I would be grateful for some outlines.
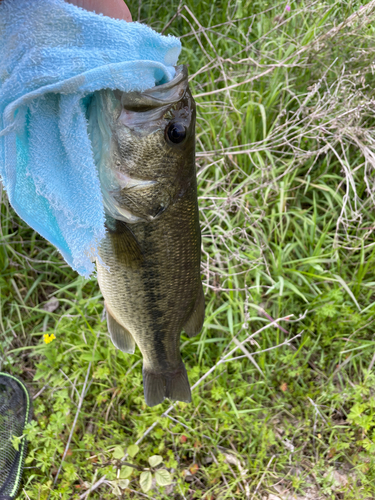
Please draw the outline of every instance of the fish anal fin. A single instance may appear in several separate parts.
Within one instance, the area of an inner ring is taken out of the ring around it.
[[[168,398],[176,401],[191,402],[191,391],[185,366],[182,363],[178,370],[171,372],[156,373],[143,366],[143,375],[144,393],[146,404],[151,407],[162,403],[165,398]]]
[[[200,333],[203,326],[204,321],[205,309],[205,303],[203,289],[201,283],[198,294],[194,308],[188,320],[183,327],[186,333],[190,338]]]
[[[106,304],[107,316],[107,324],[108,330],[111,336],[111,339],[116,348],[120,350],[125,353],[129,353],[133,354],[135,351],[135,342],[130,332],[117,322],[112,315],[109,310]]]

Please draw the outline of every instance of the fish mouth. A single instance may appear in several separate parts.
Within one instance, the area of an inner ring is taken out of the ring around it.
[[[174,78],[168,82],[164,84],[156,86],[142,92],[121,92],[121,101],[122,107],[129,111],[139,112],[148,111],[176,103],[180,101],[188,88],[188,73],[186,65],[180,65],[175,67],[176,73]]]
[[[121,111],[118,117],[118,122],[125,126],[133,132],[140,136],[145,136],[161,128],[164,128],[167,120],[172,118],[173,112],[184,106],[183,102],[187,94],[190,94],[188,82],[188,72],[185,65],[175,66],[176,72],[175,77],[170,81],[164,84],[156,86],[142,92],[127,92],[115,91],[116,98],[120,100],[121,104]]]

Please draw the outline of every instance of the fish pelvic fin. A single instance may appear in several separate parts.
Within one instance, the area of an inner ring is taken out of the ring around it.
[[[130,332],[117,322],[109,311],[107,303],[106,305],[107,317],[107,325],[112,341],[116,348],[120,350],[125,353],[129,353],[133,354],[135,350],[135,342]]]
[[[181,401],[189,403],[191,402],[191,391],[185,366],[181,363],[180,367],[176,370],[172,372],[159,373],[153,372],[147,367],[143,366],[143,375],[144,393],[146,404],[151,407],[162,403],[165,398],[177,401]]]
[[[193,311],[184,326],[185,333],[190,337],[192,337],[200,333],[203,326],[204,321],[205,309],[205,302],[202,284],[200,284],[198,295],[194,307]]]

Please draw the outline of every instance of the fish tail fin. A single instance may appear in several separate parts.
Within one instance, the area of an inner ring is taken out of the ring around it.
[[[163,402],[164,398],[168,398],[176,401],[191,402],[191,391],[185,366],[181,363],[180,367],[176,370],[172,372],[160,373],[156,373],[143,366],[143,373],[144,393],[146,404],[151,407]]]
[[[169,399],[186,402],[188,403],[191,402],[191,393],[190,386],[185,366],[182,362],[180,368],[176,371],[166,376],[166,395]]]
[[[144,365],[142,371],[143,375],[144,395],[146,403],[148,406],[152,407],[161,403],[162,403],[165,397],[165,378],[163,374],[158,374],[148,370]]]

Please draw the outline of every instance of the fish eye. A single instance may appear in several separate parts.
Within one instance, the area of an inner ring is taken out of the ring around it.
[[[172,122],[167,126],[165,130],[166,136],[169,140],[171,142],[175,144],[181,143],[185,138],[186,136],[186,129],[184,125],[180,123],[176,122]]]

